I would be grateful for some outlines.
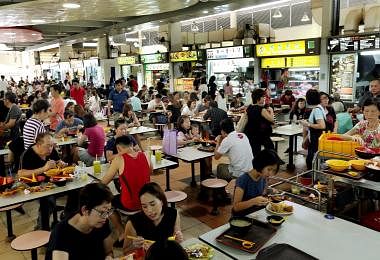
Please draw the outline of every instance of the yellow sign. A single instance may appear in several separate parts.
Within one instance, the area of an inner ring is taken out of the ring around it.
[[[298,68],[303,67],[301,68],[308,67],[319,67],[320,65],[320,57],[316,55],[314,56],[302,56],[290,57],[286,57],[286,67],[291,68]]]
[[[197,52],[195,51],[184,51],[180,52],[176,52],[170,53],[170,61],[173,62],[193,61],[195,61],[197,60]]]
[[[305,40],[298,40],[300,41],[295,41],[283,42],[264,44],[260,44],[256,45],[256,53],[257,57],[276,56],[294,55],[299,54],[305,54],[305,48],[306,48],[305,44]]]
[[[137,62],[137,57],[135,56],[125,56],[121,57],[118,57],[117,59],[117,63],[120,65],[129,65],[136,64]]]
[[[285,62],[285,58],[281,57],[282,58],[262,58],[261,61],[261,68],[265,69],[266,68],[282,68],[286,67]]]

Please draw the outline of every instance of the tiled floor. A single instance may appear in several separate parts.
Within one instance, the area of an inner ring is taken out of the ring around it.
[[[210,213],[212,206],[211,202],[201,202],[196,199],[199,191],[199,185],[193,189],[189,184],[181,180],[191,177],[189,164],[180,161],[180,167],[171,171],[170,174],[171,189],[176,190],[182,190],[188,194],[188,198],[184,201],[176,205],[181,214],[181,224],[185,239],[197,237],[201,234],[226,223],[230,217],[231,205],[223,206],[219,207],[220,213],[218,216],[212,216]],[[29,231],[33,230],[36,221],[38,206],[37,202],[24,203],[25,215],[21,215],[16,212],[12,212],[14,230],[14,234],[19,235]],[[6,222],[5,213],[0,213],[0,259],[8,260],[30,259],[30,252],[17,252],[11,249],[10,244],[5,240],[6,234]],[[153,174],[151,180],[160,184],[165,188],[165,175],[162,170]],[[301,171],[305,169],[304,157],[300,154],[295,156],[296,171]],[[286,141],[279,144],[279,151],[280,157],[285,161],[289,160],[287,156],[284,152],[287,146]],[[285,171],[285,166],[281,166],[280,175],[288,176],[293,174]],[[40,259],[43,259],[43,249],[39,251],[40,255]],[[218,162],[213,160],[213,168],[215,169]],[[199,174],[199,164],[196,164],[196,173]],[[228,190],[233,191],[233,184],[231,184]],[[152,146],[155,142],[159,143],[159,140],[151,141]],[[227,158],[222,158],[221,161],[227,161]],[[120,249],[115,253],[120,254]],[[58,204],[64,204],[63,200]],[[147,143],[143,141],[143,144]]]

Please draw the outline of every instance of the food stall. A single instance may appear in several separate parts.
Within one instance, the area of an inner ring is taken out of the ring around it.
[[[83,60],[83,61],[85,73],[85,78],[87,83],[90,83],[90,76],[92,79],[92,83],[97,86],[98,85],[100,85],[101,80],[99,59],[97,58],[93,58],[95,59]]]
[[[320,50],[320,38],[311,39],[261,44],[256,45],[256,56],[260,58],[260,67],[262,71],[262,78],[264,87],[270,87],[273,98],[277,98],[282,93],[283,89],[291,89],[296,97],[304,97],[307,91],[308,90],[313,87],[318,87],[319,83],[320,60],[319,56]]]
[[[230,76],[231,80],[230,82],[233,87],[233,94],[241,93],[245,94],[241,86],[242,79],[253,79],[254,64],[254,60],[251,49],[252,50],[251,46],[235,46],[233,47],[215,48],[206,50],[207,62],[207,74],[209,77],[213,75],[217,78],[215,82],[217,84],[218,88],[222,88],[226,81],[226,77]]]
[[[330,37],[328,40],[328,51],[330,54],[330,93],[332,94],[336,92],[340,93],[341,99],[348,101],[355,102],[368,90],[369,84],[372,79],[379,78],[380,72],[380,33],[376,32],[377,33],[354,35],[356,36],[342,36]]]
[[[196,51],[192,50],[193,51],[188,51],[174,52],[170,53],[170,61],[173,65],[174,85],[174,91],[193,91],[193,82],[196,77],[206,76],[206,67],[204,63],[204,52],[200,51]]]
[[[139,60],[138,56],[134,55],[132,56],[122,56],[117,58],[117,62],[121,67],[121,75],[126,79],[131,75],[135,76],[139,86],[143,86],[143,67]]]
[[[161,80],[166,84],[169,80],[169,72],[168,53],[156,53],[154,54],[148,54],[140,55],[140,59],[144,69],[144,79],[145,83],[148,87],[155,86],[159,80]]]
[[[84,68],[83,61],[81,60],[70,60],[70,65],[72,72],[73,73],[69,73],[73,75],[73,79],[83,79],[84,73]]]

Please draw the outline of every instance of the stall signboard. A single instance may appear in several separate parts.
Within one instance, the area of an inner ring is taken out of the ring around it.
[[[118,65],[130,65],[137,64],[138,62],[138,57],[136,56],[121,56],[123,57],[118,57],[117,60]]]
[[[207,58],[208,60],[221,59],[227,59],[240,58],[244,58],[244,50],[243,46],[237,46],[235,47],[218,48],[212,49],[208,49],[206,50]]]
[[[259,57],[287,56],[292,55],[314,55],[320,53],[320,41],[319,37],[314,39],[309,39],[292,41],[263,44],[256,44],[256,56]]]
[[[380,49],[380,33],[372,33],[374,34],[362,35],[349,36],[335,37],[329,37],[328,42],[327,50],[332,53],[336,53],[353,52],[365,50],[373,50]]]
[[[281,57],[277,58],[278,57],[274,58],[262,58],[261,61],[261,68],[265,69],[266,68],[284,68],[286,65],[286,59],[285,57]]]
[[[83,61],[81,60],[71,60],[70,63],[71,68],[74,69],[79,69],[83,68]]]
[[[145,70],[148,71],[160,71],[158,70],[164,71],[168,71],[169,69],[169,63],[157,63],[155,64],[146,64],[145,66]]]
[[[197,61],[198,59],[197,55],[197,51],[182,51],[180,52],[176,52],[170,53],[170,61],[173,62],[182,62],[193,61]]]
[[[293,57],[286,57],[286,67],[291,68],[302,68],[315,67],[319,67],[320,65],[320,57],[318,56],[297,56]]]
[[[167,62],[167,53],[154,53],[156,54],[152,54],[140,55],[141,62],[144,64],[151,63],[162,63]]]
[[[85,67],[98,67],[99,65],[99,59],[97,59],[93,58],[95,59],[83,60],[83,62]]]

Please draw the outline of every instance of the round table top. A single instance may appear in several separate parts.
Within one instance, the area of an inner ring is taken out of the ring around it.
[[[185,192],[172,190],[173,191],[166,191],[165,194],[166,197],[168,202],[170,203],[179,202],[185,200],[187,198],[187,194]]]
[[[151,147],[150,145],[150,150],[154,151],[157,150],[161,150],[162,148],[162,146],[160,145],[152,145]]]
[[[19,236],[16,238],[11,242],[11,246],[14,250],[21,251],[25,251],[41,247],[48,243],[50,235],[50,231],[39,230],[37,231],[32,231]]]
[[[210,178],[210,179],[203,180],[201,183],[201,185],[206,187],[209,188],[222,188],[227,186],[228,184],[228,182],[226,180],[214,178]]]

